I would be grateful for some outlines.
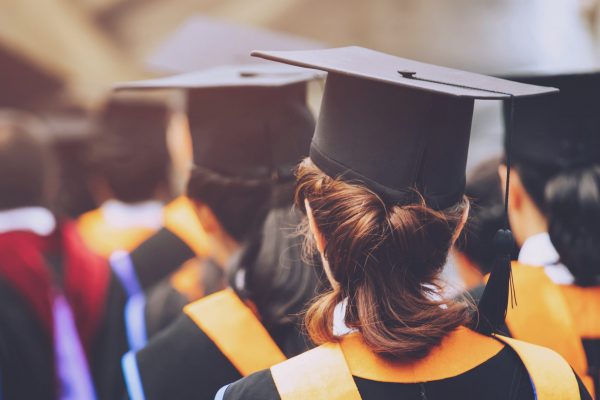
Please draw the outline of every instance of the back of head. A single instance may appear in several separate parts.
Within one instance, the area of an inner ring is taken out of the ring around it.
[[[250,298],[259,311],[263,323],[279,343],[286,354],[297,354],[305,350],[308,342],[299,330],[301,314],[320,291],[322,281],[319,269],[304,257],[302,244],[304,239],[297,231],[297,225],[302,219],[302,214],[288,204],[271,210],[266,217],[262,229],[245,245],[241,255],[232,268],[232,286],[244,297]]]
[[[504,209],[500,178],[498,174],[498,168],[500,164],[500,157],[494,157],[483,162],[476,166],[468,177],[465,194],[471,201],[471,207],[468,221],[456,244],[456,248],[468,257],[479,269],[483,275],[490,273],[497,255],[493,245],[493,237],[498,230],[504,227]]]
[[[521,162],[516,166],[524,187],[535,203],[547,219],[550,238],[560,257],[560,262],[564,264],[574,276],[577,284],[582,286],[599,285],[600,279],[600,163],[565,169],[549,168],[538,165]]]
[[[30,206],[48,206],[49,200],[48,191],[52,175],[51,156],[49,147],[44,138],[44,129],[40,122],[30,115],[20,112],[4,110],[0,112],[0,210]]]
[[[153,101],[141,100],[115,100],[109,102],[101,113],[100,120],[102,132],[96,136],[91,148],[90,160],[93,172],[106,181],[114,197],[118,200],[130,203],[143,201],[155,198],[159,189],[167,187],[170,161],[166,141],[166,135],[168,124],[168,110],[166,104]]]
[[[530,76],[517,79],[527,83],[551,85],[560,88],[560,94],[546,99],[522,99],[515,103],[514,117],[515,137],[513,144],[513,163],[525,189],[541,213],[546,217],[551,240],[560,256],[560,260],[573,274],[577,283],[583,286],[597,284],[600,276],[600,118],[596,107],[600,85],[600,72]]]
[[[468,201],[464,199],[446,209],[437,211],[427,206],[424,201],[403,204],[387,201],[360,183],[351,183],[327,176],[308,160],[300,166],[298,174],[297,204],[303,207],[304,199],[308,200],[315,222],[325,242],[324,256],[339,287],[324,296],[312,306],[307,315],[308,328],[312,338],[318,343],[333,340],[333,308],[347,298],[346,325],[360,331],[368,345],[377,353],[392,358],[408,359],[424,357],[449,332],[469,321],[469,313],[464,305],[445,301],[440,298],[437,279],[446,261],[455,233],[468,206]]]

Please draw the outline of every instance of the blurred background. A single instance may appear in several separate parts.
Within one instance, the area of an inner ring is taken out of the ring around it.
[[[98,206],[103,201],[90,193],[84,148],[89,145],[90,130],[89,113],[105,103],[115,82],[182,72],[219,64],[221,54],[234,50],[236,41],[249,40],[247,52],[253,48],[243,27],[266,29],[296,36],[300,47],[359,45],[417,60],[507,77],[516,72],[549,69],[570,71],[596,68],[600,57],[600,5],[598,0],[241,0],[0,0],[0,107],[22,109],[45,116],[57,140],[63,171],[61,194],[63,211],[75,217]],[[502,127],[499,103],[476,104],[469,161],[469,167],[501,150]],[[171,197],[181,192],[188,165],[179,155],[188,151],[177,147],[183,140],[180,127],[186,127],[181,113],[174,117],[172,133],[167,139],[172,152]],[[224,33],[217,27],[224,22],[233,31],[242,26],[238,35]],[[318,107],[319,87],[312,102]],[[239,62],[252,62],[251,58],[243,56]],[[216,23],[214,32],[205,27]]]

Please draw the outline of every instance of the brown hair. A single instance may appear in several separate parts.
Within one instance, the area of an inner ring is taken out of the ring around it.
[[[339,286],[317,298],[306,314],[306,324],[311,337],[317,344],[337,340],[332,331],[334,307],[346,298],[348,302],[345,319],[347,325],[358,330],[372,351],[386,357],[396,359],[417,359],[426,356],[433,347],[440,343],[445,335],[470,321],[470,311],[465,304],[442,300],[439,296],[437,278],[445,263],[456,230],[469,206],[466,198],[454,206],[442,211],[437,211],[427,207],[424,200],[417,203],[402,205],[387,202],[363,185],[329,177],[307,159],[298,167],[296,201],[299,207],[304,208],[304,198],[309,201],[315,222],[325,241],[324,255]]]

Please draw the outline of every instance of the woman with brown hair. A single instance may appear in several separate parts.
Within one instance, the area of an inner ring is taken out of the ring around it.
[[[509,262],[498,266],[490,278],[490,290],[484,295],[481,322],[471,320],[468,306],[441,298],[439,276],[450,249],[462,229],[470,206],[464,195],[464,177],[474,99],[500,99],[549,93],[552,89],[520,84],[415,62],[361,48],[351,47],[307,52],[258,52],[259,57],[329,71],[320,115],[309,157],[297,170],[297,203],[306,211],[311,238],[321,256],[332,290],[317,299],[305,315],[309,335],[322,346],[221,389],[216,399],[475,399],[589,398],[589,394],[563,358],[546,349],[490,334],[497,326],[508,296]],[[500,239],[510,239],[510,231],[502,230]],[[505,296],[490,303],[494,295]],[[476,327],[482,334],[466,326]]]

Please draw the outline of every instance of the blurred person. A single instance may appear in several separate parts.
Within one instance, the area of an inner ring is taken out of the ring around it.
[[[509,215],[517,243],[521,248],[512,274],[518,302],[515,308],[509,308],[506,321],[508,330],[513,337],[549,347],[562,354],[585,379],[590,390],[595,387],[598,398],[600,362],[600,241],[600,116],[596,110],[600,91],[600,74],[596,72],[556,73],[550,70],[541,70],[515,79],[521,82],[557,87],[561,90],[557,97],[534,99],[520,99],[515,103],[510,188]],[[503,180],[506,168],[504,164],[499,171]],[[505,118],[509,124],[509,113],[507,109]]]
[[[115,97],[108,102],[100,114],[101,131],[92,143],[90,153],[92,193],[102,206],[84,214],[78,220],[78,228],[88,247],[106,258],[118,250],[131,250],[163,226],[164,222],[164,202],[169,196],[169,189],[168,177],[170,164],[166,141],[166,136],[169,119],[169,112],[167,104],[157,101]]]
[[[123,85],[130,88],[181,88],[188,92],[188,111],[195,163],[187,187],[187,194],[192,201],[206,235],[211,254],[217,263],[227,269],[226,273],[231,276],[231,287],[189,304],[172,324],[152,338],[143,349],[128,354],[123,361],[129,396],[134,399],[190,398],[211,399],[224,383],[265,367],[305,350],[310,344],[298,329],[297,315],[318,290],[316,272],[301,261],[299,236],[290,236],[300,217],[293,207],[293,166],[307,154],[315,120],[306,103],[307,82],[315,77],[315,73],[290,68],[250,66],[228,66],[157,80]]]
[[[125,295],[104,260],[87,250],[73,223],[52,211],[59,185],[57,168],[49,133],[39,120],[27,114],[13,111],[1,111],[0,116],[0,294],[0,377],[2,399],[79,399],[114,398],[123,391],[123,380],[118,371],[119,359],[126,349],[122,311]]]
[[[258,56],[294,65],[321,69],[328,72],[320,116],[308,159],[297,168],[297,205],[305,209],[310,234],[332,288],[313,303],[305,317],[309,334],[321,346],[221,389],[216,399],[392,399],[403,398],[440,399],[493,398],[532,399],[536,398],[589,399],[589,395],[569,366],[558,354],[543,348],[496,335],[490,336],[469,329],[471,314],[465,304],[440,298],[438,279],[450,249],[465,223],[470,205],[464,195],[465,171],[474,98],[487,99],[540,95],[552,90],[420,63],[358,47],[349,47],[317,51],[277,52],[255,52]],[[503,275],[492,274],[489,285],[502,283]],[[490,313],[482,315],[486,322],[496,322],[498,317]],[[484,332],[497,328],[493,326],[476,326]]]
[[[196,218],[191,216],[194,212],[188,200],[179,198],[166,208],[166,225],[130,252],[121,252],[110,261],[121,278],[132,300],[129,315],[137,333],[131,335],[133,348],[139,348],[153,335],[167,325],[186,303],[221,289],[226,282],[222,272],[224,267],[209,255],[206,237]],[[256,47],[301,48],[323,47],[321,43],[274,31],[270,31],[205,17],[196,16],[188,19],[160,45],[147,61],[148,67],[175,73],[192,72],[205,68],[236,64],[256,63],[261,61],[249,56],[250,50]],[[174,126],[180,126],[169,137],[169,146],[173,154],[178,154],[172,157],[179,176],[185,178],[177,180],[186,185],[191,163],[191,148],[188,122],[184,112],[176,113]],[[208,36],[226,41],[230,44],[224,47],[200,42],[196,38]],[[144,313],[144,318],[137,318],[138,313]]]

